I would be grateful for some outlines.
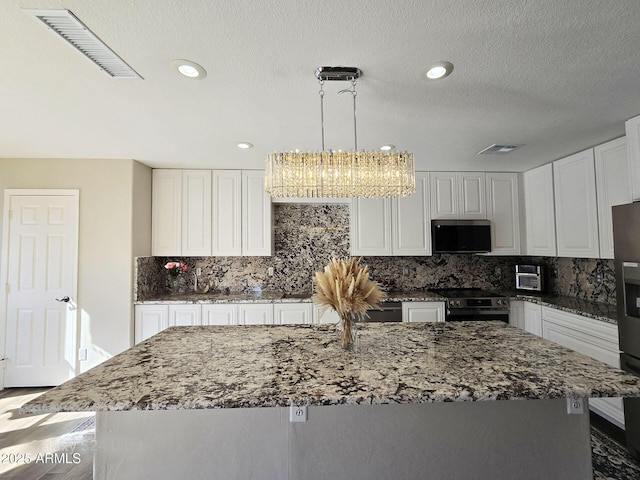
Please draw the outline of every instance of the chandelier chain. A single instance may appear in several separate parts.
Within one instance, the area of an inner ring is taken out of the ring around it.
[[[323,87],[324,83],[324,79],[319,77],[320,90],[319,91],[320,102],[321,124],[321,137],[322,151],[326,150],[325,149],[325,145],[324,124],[324,118],[323,101],[325,93]]]

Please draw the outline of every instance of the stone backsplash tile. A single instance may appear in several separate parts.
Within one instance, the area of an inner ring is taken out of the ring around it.
[[[217,290],[241,291],[248,287],[259,286],[266,290],[279,290],[287,292],[309,292],[313,289],[312,280],[313,274],[324,267],[330,259],[349,256],[349,209],[347,205],[275,204],[274,209],[274,251],[272,257],[140,257],[136,259],[137,280],[134,294],[136,300],[143,300],[170,291],[169,276],[162,266],[169,261],[183,261],[188,267],[188,272],[180,276],[180,287],[183,292],[193,292],[195,280],[194,273],[198,267],[202,273],[199,282],[211,282]],[[615,280],[612,260],[541,257],[508,257],[484,255],[455,255],[444,254],[425,257],[364,257],[363,261],[369,266],[373,279],[392,285],[398,289],[446,288],[469,288],[474,287],[491,290],[513,290],[515,281],[514,264],[525,263],[543,265],[547,273],[547,292],[605,303],[615,303]],[[274,267],[274,276],[268,276],[268,267]]]

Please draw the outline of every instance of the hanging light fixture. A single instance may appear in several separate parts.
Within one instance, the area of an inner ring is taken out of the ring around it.
[[[371,198],[398,197],[409,196],[415,192],[415,181],[414,158],[412,153],[384,151],[358,151],[357,144],[356,111],[356,81],[363,73],[356,67],[320,67],[315,71],[319,84],[322,143],[322,151],[310,152],[278,152],[267,155],[265,175],[265,191],[273,197],[334,198],[366,197]],[[325,81],[351,81],[351,89],[342,90],[338,93],[352,93],[353,102],[354,151],[326,151],[324,141],[323,86]]]

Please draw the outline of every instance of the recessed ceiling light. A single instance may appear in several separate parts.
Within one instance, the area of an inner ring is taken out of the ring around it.
[[[396,148],[395,145],[391,144],[387,144],[380,147],[380,150],[383,151],[390,151]]]
[[[174,61],[171,63],[172,67],[176,69],[180,74],[189,78],[196,79],[204,79],[207,75],[206,70],[200,65],[194,62],[188,60],[180,59]]]
[[[243,149],[248,149],[253,148],[253,144],[252,144],[248,142],[238,142],[237,145],[238,148]]]
[[[454,67],[452,63],[445,61],[440,61],[427,68],[424,74],[424,77],[429,80],[436,80],[444,78],[448,76],[452,73]]]

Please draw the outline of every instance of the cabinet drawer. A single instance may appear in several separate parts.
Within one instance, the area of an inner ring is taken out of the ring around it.
[[[618,341],[618,329],[617,325],[603,322],[583,316],[543,306],[542,309],[542,317],[545,321],[549,321],[584,333],[598,338],[613,345],[612,348],[619,352]]]
[[[620,364],[617,337],[617,327],[581,316],[543,307],[543,337],[552,341],[615,367],[619,368]]]

